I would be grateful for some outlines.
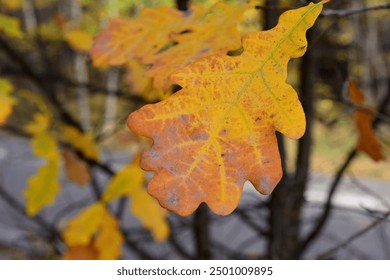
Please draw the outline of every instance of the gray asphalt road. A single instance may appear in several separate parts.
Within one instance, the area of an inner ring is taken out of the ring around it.
[[[333,200],[334,208],[330,220],[321,236],[307,252],[305,258],[311,259],[349,238],[375,221],[375,211],[389,211],[390,199],[390,182],[379,181],[371,179],[360,179],[347,177],[343,181]],[[0,136],[0,185],[6,188],[20,203],[24,204],[24,200],[21,194],[25,188],[25,182],[43,162],[32,155],[29,142],[23,139]],[[36,225],[12,209],[4,200],[0,199],[0,258],[10,258],[15,256],[1,251],[2,245],[12,244],[21,248],[34,248],[34,250],[45,250],[45,245],[40,236],[33,235]],[[339,259],[390,259],[390,220],[388,219],[330,256]],[[219,218],[212,230],[212,237],[216,240],[222,240],[232,248],[255,253],[264,249],[265,244],[261,241],[251,244],[246,241],[256,234],[235,216]],[[64,215],[68,206],[72,204],[75,208],[88,204],[90,197],[90,189],[76,186],[62,179],[62,190],[57,199],[55,206],[45,208],[41,214],[47,220],[62,225],[68,216]],[[309,187],[305,195],[307,202],[304,212],[305,227],[301,230],[303,235],[310,229],[316,216],[326,200],[328,189],[332,178],[325,175],[315,174],[311,176]],[[268,199],[259,194],[247,182],[240,205]],[[110,153],[106,152],[103,156],[116,170],[129,161],[128,155]],[[127,212],[126,221],[129,226],[138,225],[138,221]],[[106,183],[108,178],[102,175],[99,180],[102,185]],[[134,255],[128,254],[125,258],[132,258]],[[169,258],[178,258],[173,253]],[[260,212],[259,219],[266,214]],[[191,237],[183,235],[183,239]],[[368,213],[372,213],[371,217]]]

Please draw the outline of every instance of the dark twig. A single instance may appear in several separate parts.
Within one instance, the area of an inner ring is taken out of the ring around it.
[[[57,240],[61,242],[62,238],[60,234],[55,228],[55,227],[50,224],[42,218],[39,214],[34,216],[28,216],[25,209],[24,205],[15,199],[12,195],[8,193],[4,187],[0,185],[0,198],[5,202],[13,209],[17,212],[35,223],[40,227],[44,229],[49,235],[49,240],[53,240],[51,241]],[[60,250],[54,246],[55,251],[60,254]]]
[[[385,220],[390,216],[390,211],[386,213],[380,218],[370,224],[361,230],[352,235],[344,241],[318,255],[317,255],[316,259],[324,259],[341,249],[345,247],[356,239],[367,233],[369,231],[374,228]]]
[[[346,159],[338,171],[331,185],[330,189],[324,209],[318,220],[317,224],[303,241],[302,240],[300,251],[303,252],[312,242],[319,235],[326,223],[329,217],[332,208],[332,204],[331,202],[334,195],[345,172],[352,161],[357,156],[358,152],[357,148],[353,148],[349,153]],[[378,114],[384,114],[388,105],[390,102],[390,87],[387,93],[383,100],[380,104],[378,110]],[[375,129],[382,120],[377,116],[373,122],[373,128]]]
[[[358,153],[357,148],[353,148],[349,153],[346,159],[342,165],[339,169],[331,185],[328,195],[327,200],[325,204],[324,209],[316,225],[309,235],[305,238],[300,247],[300,252],[304,252],[304,251],[319,234],[322,230],[326,223],[330,214],[332,207],[332,199],[334,195],[345,172],[351,163]]]
[[[20,54],[13,48],[9,45],[7,41],[0,36],[0,49],[2,49],[13,62],[19,65],[20,69],[30,81],[34,83],[44,94],[45,92],[45,96],[55,107],[55,108],[59,110],[61,119],[68,124],[74,126],[82,131],[80,124],[74,118],[64,107],[62,103],[57,99],[56,94],[49,88],[44,79],[37,74],[33,69],[33,67],[29,65],[27,61],[22,58],[26,57]]]
[[[365,7],[355,9],[343,10],[335,10],[327,9],[322,11],[322,16],[332,16],[339,17],[355,15],[357,14],[364,13],[371,11],[387,9],[390,9],[390,3],[383,3],[385,4],[380,4],[375,6]]]
[[[172,221],[168,219],[171,231],[169,238],[169,241],[173,248],[181,255],[187,259],[194,259],[194,256],[187,252],[185,248],[177,241],[177,237],[175,233],[175,226],[174,226]]]
[[[235,211],[236,214],[239,215],[243,222],[249,226],[256,232],[258,233],[258,237],[260,234],[260,237],[268,236],[269,234],[269,232],[267,231],[259,225],[255,223],[255,221],[244,211]]]

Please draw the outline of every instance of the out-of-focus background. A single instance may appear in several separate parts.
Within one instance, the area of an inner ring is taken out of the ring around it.
[[[284,176],[272,195],[264,196],[256,192],[248,181],[245,186],[240,205],[231,215],[224,217],[213,215],[203,203],[195,213],[187,217],[160,211],[155,201],[144,200],[135,208],[136,197],[123,195],[120,199],[105,200],[110,218],[96,222],[96,231],[91,232],[87,241],[64,234],[70,222],[101,199],[117,173],[130,164],[149,143],[127,130],[126,117],[133,111],[148,103],[154,103],[166,97],[153,88],[152,80],[142,75],[149,66],[133,62],[118,66],[94,67],[90,55],[94,36],[107,27],[110,17],[137,18],[144,7],[165,6],[184,11],[197,4],[211,6],[217,1],[97,0],[0,0],[0,259],[122,258],[127,259],[390,259],[390,164],[388,159],[390,152],[390,2],[383,0],[340,0],[327,3],[315,26],[308,33],[309,48],[304,57],[290,62],[288,82],[294,86],[304,107],[308,126],[305,136],[296,142],[278,135],[284,171]],[[305,5],[309,1],[291,0],[259,0],[255,8],[248,10],[239,24],[241,32],[272,28],[283,11]],[[93,227],[95,216],[107,217],[99,209],[75,226],[82,236]],[[365,96],[364,104],[356,104],[348,93],[353,79]],[[360,132],[356,112],[369,115],[370,120]],[[375,149],[371,155],[359,149],[362,141]],[[110,232],[108,240],[99,239],[106,230]],[[145,174],[145,187],[152,174]]]

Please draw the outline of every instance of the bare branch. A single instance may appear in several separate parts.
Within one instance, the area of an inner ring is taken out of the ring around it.
[[[349,16],[367,12],[372,11],[379,10],[390,9],[390,3],[383,3],[385,4],[380,4],[375,6],[365,7],[360,8],[356,9],[342,10],[335,10],[327,9],[322,11],[322,16],[329,16],[338,17]]]
[[[390,211],[386,213],[380,218],[368,225],[366,227],[352,235],[344,241],[341,243],[333,247],[318,255],[317,255],[316,259],[324,259],[336,252],[340,249],[345,247],[356,239],[362,236],[375,227],[387,219],[390,215]]]

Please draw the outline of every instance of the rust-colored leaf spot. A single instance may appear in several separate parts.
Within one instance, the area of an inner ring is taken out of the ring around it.
[[[369,109],[365,110],[354,110],[353,115],[354,120],[358,131],[358,141],[357,148],[362,151],[366,153],[375,161],[379,161],[385,159],[383,154],[381,145],[378,139],[375,134],[372,124],[373,124],[374,114],[372,110]],[[351,80],[349,83],[349,95],[352,103],[358,106],[364,105],[364,94],[358,86],[355,81]]]
[[[260,193],[267,194],[271,193],[281,177],[282,173],[275,131],[279,131],[289,137],[295,139],[301,137],[305,130],[305,116],[295,91],[286,81],[288,60],[304,55],[307,45],[305,33],[314,23],[322,9],[323,3],[311,4],[305,7],[287,12],[281,15],[278,25],[269,31],[250,33],[244,36],[242,41],[244,52],[237,56],[217,55],[203,58],[172,75],[172,81],[180,85],[183,89],[159,103],[147,105],[131,114],[128,119],[128,127],[136,133],[153,139],[153,147],[144,154],[141,163],[142,168],[156,173],[148,185],[148,192],[159,200],[161,205],[181,215],[187,215],[193,212],[201,202],[207,203],[214,213],[228,215],[237,207],[245,181],[250,180]]]

